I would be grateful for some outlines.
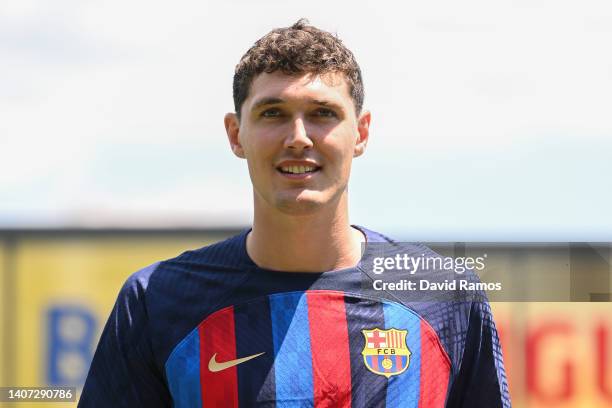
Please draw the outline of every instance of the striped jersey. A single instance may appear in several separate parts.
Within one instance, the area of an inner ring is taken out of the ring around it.
[[[500,345],[488,303],[484,301],[432,301],[411,299],[410,292],[376,290],[363,282],[372,278],[365,266],[371,254],[366,251],[357,267],[321,273],[304,273],[273,271],[257,267],[245,251],[248,230],[232,238],[152,265],[132,275],[124,285],[103,331],[79,403],[80,407],[249,407],[253,406],[272,407],[509,407],[510,403]],[[381,234],[359,227],[369,242],[393,242]],[[410,244],[415,253],[435,254],[422,244]]]

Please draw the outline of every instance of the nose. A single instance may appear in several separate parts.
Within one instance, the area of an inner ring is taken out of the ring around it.
[[[313,140],[309,137],[303,118],[299,117],[293,121],[293,125],[289,135],[286,137],[284,145],[286,148],[294,150],[301,150],[311,148],[313,145]]]

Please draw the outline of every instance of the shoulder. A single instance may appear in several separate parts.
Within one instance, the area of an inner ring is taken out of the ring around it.
[[[382,243],[386,242],[391,243],[396,241],[381,233],[359,225],[351,225],[355,228],[360,231],[364,234],[366,238],[368,243],[377,242],[382,242]]]
[[[120,297],[127,297],[141,300],[152,286],[172,284],[173,280],[189,280],[189,276],[194,274],[201,278],[207,275],[213,275],[217,272],[226,272],[242,270],[250,266],[243,248],[243,242],[246,231],[221,241],[196,249],[186,251],[175,257],[169,259],[158,261],[131,274],[126,280],[120,292]]]
[[[120,292],[120,295],[127,296],[132,296],[138,298],[142,296],[148,287],[150,279],[154,272],[158,269],[161,262],[156,262],[131,274],[126,280]]]
[[[139,270],[128,277],[119,294],[119,302],[128,309],[142,308],[145,316],[154,317],[155,325],[169,321],[182,320],[181,313],[193,309],[194,313],[199,313],[213,306],[217,300],[240,285],[250,272],[249,259],[243,247],[245,234],[244,232],[219,242],[196,249],[186,251],[176,257],[157,262]]]
[[[251,266],[250,260],[246,254],[245,243],[246,236],[249,230],[244,230],[238,234],[218,242],[196,249],[186,251],[176,257],[161,262],[162,266],[182,264],[185,265],[189,264],[193,265],[198,264],[210,267],[233,268],[242,268],[246,266]]]
[[[368,244],[373,244],[376,246],[386,246],[388,250],[397,253],[401,251],[412,254],[417,252],[427,256],[441,256],[424,243],[416,242],[403,242],[380,232],[358,225],[352,225],[362,232],[366,236]]]

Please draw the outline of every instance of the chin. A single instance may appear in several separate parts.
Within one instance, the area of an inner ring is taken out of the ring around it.
[[[285,195],[278,196],[275,201],[276,208],[282,212],[289,215],[309,215],[315,213],[329,204],[331,200],[326,199],[318,194],[304,194],[303,192],[297,196]]]
[[[324,203],[318,201],[310,200],[295,200],[281,199],[276,201],[276,208],[282,212],[289,215],[309,215],[315,213],[324,207]]]

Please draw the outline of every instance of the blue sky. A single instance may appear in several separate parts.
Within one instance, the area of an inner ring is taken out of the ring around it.
[[[550,1],[467,1],[401,2],[311,1],[306,4],[272,1],[226,3],[194,1],[165,2],[123,1],[46,1],[8,0],[0,6],[0,227],[53,227],[234,226],[251,222],[250,185],[244,161],[234,158],[226,144],[222,115],[232,109],[231,84],[233,68],[245,49],[273,27],[286,26],[303,16],[322,28],[336,32],[358,57],[365,78],[366,106],[373,114],[371,138],[367,153],[355,162],[351,187],[351,221],[406,239],[439,240],[503,240],[612,241],[612,188],[612,53],[612,7],[605,1],[566,2]]]

